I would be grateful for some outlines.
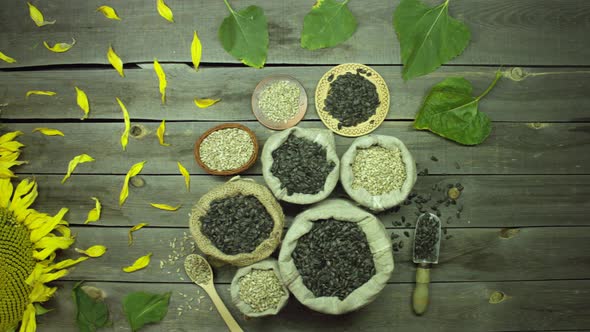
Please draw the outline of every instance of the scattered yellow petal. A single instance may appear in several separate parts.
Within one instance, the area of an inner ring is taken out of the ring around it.
[[[101,257],[107,250],[106,246],[100,245],[94,245],[85,250],[80,249],[75,247],[75,251],[79,253],[84,254],[90,257],[96,258],[97,257]]]
[[[177,162],[178,166],[180,172],[183,176],[184,177],[187,190],[188,191],[190,192],[190,174],[183,165],[179,162]]]
[[[133,232],[134,232],[148,225],[147,223],[139,223],[131,228],[128,233],[128,244],[130,247],[133,243]]]
[[[109,46],[109,49],[107,53],[107,57],[112,66],[115,68],[121,77],[124,77],[123,63],[121,59],[115,52],[112,47],[113,46]]]
[[[133,265],[126,267],[123,268],[123,271],[129,273],[142,269],[148,266],[150,262],[150,258],[152,255],[152,253],[148,253],[148,254],[137,259],[133,264]]]
[[[170,211],[174,211],[178,210],[181,206],[182,205],[175,206],[171,206],[166,204],[150,203],[150,205],[156,208],[163,210]]]
[[[7,55],[0,51],[0,60],[2,60],[8,63],[13,63],[18,62],[15,59]]]
[[[26,98],[27,98],[32,95],[37,95],[52,96],[56,95],[56,92],[50,91],[32,90],[31,90],[26,93]]]
[[[158,59],[154,59],[154,69],[157,75],[159,82],[159,92],[160,90],[162,104],[165,104],[166,100],[166,88],[167,86],[166,75],[162,67],[157,60]]]
[[[160,145],[165,146],[170,146],[170,144],[164,142],[164,136],[166,128],[165,124],[165,120],[162,120],[161,124],[160,125],[157,130],[157,135],[159,142]]]
[[[165,4],[163,0],[157,0],[157,9],[159,14],[164,18],[170,22],[174,22],[173,15],[173,13],[169,7]]]
[[[124,121],[125,128],[120,140],[123,149],[125,152],[128,142],[128,138],[130,130],[130,120],[128,112],[125,106],[119,98],[117,97],[116,99],[123,113]]]
[[[200,63],[202,52],[202,46],[196,31],[194,31],[193,42],[192,40],[191,48],[191,52],[192,60],[195,70],[198,71],[198,68]]]
[[[55,45],[50,47],[48,43],[44,41],[43,43],[46,48],[51,51],[57,53],[61,53],[66,52],[72,48],[75,45],[76,41],[73,37],[72,40],[73,40],[71,44],[65,43],[59,43],[53,44]]]
[[[84,113],[84,116],[80,119],[83,120],[87,118],[90,111],[89,102],[88,98],[85,92],[77,87],[75,87],[76,92],[77,96],[77,103]]]
[[[55,23],[57,21],[45,21],[42,13],[38,8],[31,4],[31,3],[27,2],[27,3],[29,7],[29,11],[31,19],[33,20],[38,27],[41,27],[45,25],[50,25]]]
[[[64,177],[61,182],[63,184],[71,175],[76,168],[78,164],[90,162],[92,162],[96,160],[90,156],[86,154],[80,154],[82,155],[75,156],[69,163],[67,174]]]
[[[130,169],[126,175],[122,189],[120,195],[119,202],[120,206],[122,206],[127,198],[128,196],[128,188],[129,180],[133,177],[140,173],[146,161],[141,162],[133,165]]]
[[[202,108],[206,108],[211,106],[215,104],[221,100],[222,99],[208,99],[210,98],[201,99],[195,98],[194,101],[197,107]]]
[[[104,5],[97,8],[97,11],[101,12],[107,18],[115,20],[121,20],[121,19],[113,8],[109,6]]]
[[[95,208],[89,211],[88,213],[87,220],[83,224],[87,224],[91,222],[95,222],[99,220],[101,215],[101,204],[98,198],[94,197],[91,198],[95,201]]]
[[[47,136],[64,136],[63,132],[57,129],[47,128],[36,128],[31,132],[37,132],[37,131]]]

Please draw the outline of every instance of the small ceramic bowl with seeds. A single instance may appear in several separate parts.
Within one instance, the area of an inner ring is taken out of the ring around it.
[[[306,112],[308,103],[306,91],[300,82],[288,75],[273,75],[262,80],[256,87],[251,100],[253,113],[259,122],[270,129],[277,130],[281,130],[293,127],[302,120]]]
[[[200,167],[208,173],[214,175],[233,175],[241,173],[250,168],[256,162],[258,155],[258,143],[254,132],[246,126],[235,123],[227,123],[211,128],[201,135],[195,144],[194,153],[196,161]]]

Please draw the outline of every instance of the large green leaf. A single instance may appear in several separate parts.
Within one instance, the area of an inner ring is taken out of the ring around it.
[[[309,13],[305,16],[304,21],[303,30],[301,36],[301,47],[312,50],[336,46],[350,38],[356,30],[357,24],[356,20],[352,13],[347,6],[348,0],[342,2],[338,2],[334,0],[318,0]]]
[[[435,85],[429,93],[422,107],[418,113],[413,126],[417,129],[429,130],[441,136],[465,145],[474,145],[482,143],[489,135],[491,131],[491,122],[487,115],[478,111],[479,100],[485,96],[495,85],[501,76],[501,72],[498,72],[493,82],[483,94],[478,97],[472,97],[472,86],[470,82],[461,77],[456,77],[448,78]]]
[[[461,54],[468,44],[470,39],[470,31],[463,23],[449,16],[448,11],[449,0],[433,8],[428,7],[418,0],[402,0],[400,4],[396,9],[393,16],[393,22],[400,44],[402,61],[404,65],[402,77],[406,80],[427,74],[435,70],[441,65]]]
[[[123,308],[131,327],[134,332],[138,330],[146,324],[160,322],[167,315],[171,292],[161,294],[157,294],[142,292],[135,292],[127,295],[123,300]]]
[[[105,327],[109,322],[109,314],[107,306],[102,300],[96,300],[91,297],[80,287],[82,283],[79,283],[73,287],[73,295],[75,304],[77,309],[76,318],[76,323],[80,332],[92,332],[97,331],[98,328]]]
[[[231,55],[245,64],[252,67],[258,68],[262,68],[265,64],[269,42],[267,20],[262,8],[255,6],[250,6],[245,9],[235,12],[226,0],[224,0],[230,13],[223,21],[219,29],[218,34],[219,39],[224,49]]]

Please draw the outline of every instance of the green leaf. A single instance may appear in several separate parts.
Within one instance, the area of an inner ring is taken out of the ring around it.
[[[489,135],[491,131],[491,122],[487,115],[478,111],[479,100],[485,96],[495,85],[502,75],[499,71],[493,81],[483,94],[476,98],[471,95],[472,91],[472,86],[470,82],[461,77],[456,77],[448,78],[435,85],[429,93],[422,107],[418,113],[414,123],[414,128],[422,130],[429,130],[441,136],[465,145],[476,145],[482,143]]]
[[[95,332],[98,328],[105,327],[109,322],[109,314],[107,306],[103,301],[95,300],[88,295],[85,291],[81,289],[81,283],[78,283],[73,289],[74,302],[77,308],[76,322],[80,332]]]
[[[352,13],[347,6],[348,0],[341,2],[333,0],[318,0],[309,13],[305,16],[304,21],[303,30],[301,36],[301,47],[312,50],[336,46],[350,38],[356,30],[357,24],[356,20]]]
[[[255,6],[250,6],[240,11],[234,11],[226,0],[224,1],[231,14],[224,19],[219,29],[218,34],[219,39],[224,49],[231,55],[245,64],[252,67],[258,68],[262,68],[266,60],[268,46],[269,42],[267,20],[262,8]]]
[[[55,309],[48,309],[42,306],[38,303],[34,303],[35,310],[35,314],[38,316],[43,315],[54,310]]]
[[[142,292],[135,292],[127,295],[123,300],[123,308],[129,322],[133,331],[137,331],[146,324],[160,322],[167,315],[171,292],[161,294],[157,294]]]
[[[401,58],[404,65],[403,72],[403,78],[407,80],[433,72],[441,65],[461,54],[468,44],[470,39],[470,32],[465,24],[448,15],[448,0],[438,6],[431,8],[426,6],[418,0],[402,0],[400,4],[396,9],[393,16],[393,22],[401,48]]]

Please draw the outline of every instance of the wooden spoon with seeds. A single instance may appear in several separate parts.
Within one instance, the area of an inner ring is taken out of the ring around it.
[[[243,332],[243,331],[233,317],[219,296],[214,286],[213,279],[213,273],[210,265],[203,256],[195,254],[191,254],[186,257],[184,262],[185,270],[188,276],[192,281],[203,289],[209,296],[231,332]]]

